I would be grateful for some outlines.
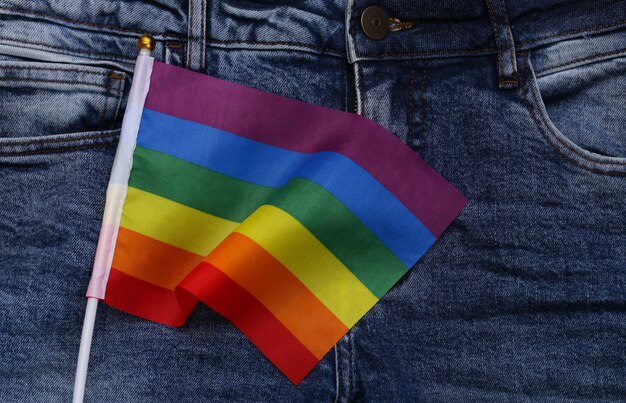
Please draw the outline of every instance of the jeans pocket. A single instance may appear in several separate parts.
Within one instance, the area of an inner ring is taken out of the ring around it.
[[[0,60],[0,156],[15,156],[68,151],[87,148],[115,141],[118,136],[126,77],[125,73],[104,67],[41,62],[20,60]]]
[[[526,54],[521,59],[524,82],[521,89],[527,107],[539,129],[547,141],[559,155],[578,166],[592,172],[615,175],[626,176],[626,87],[626,46],[606,51],[592,47],[584,50],[575,43],[561,44],[537,50],[540,55]],[[593,39],[587,39],[586,44],[597,42],[604,45],[611,41]]]

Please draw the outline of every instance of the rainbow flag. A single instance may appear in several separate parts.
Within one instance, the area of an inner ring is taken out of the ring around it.
[[[131,96],[131,106],[139,110],[138,133],[125,147],[133,161],[126,161],[130,175],[127,182],[112,175],[110,194],[124,197],[120,221],[102,224],[101,242],[108,243],[110,254],[101,256],[89,295],[99,297],[111,306],[146,319],[173,326],[182,326],[199,300],[227,318],[294,383],[299,383],[337,342],[417,262],[464,207],[466,199],[393,134],[364,117],[297,101],[157,62],[144,62],[144,89]]]

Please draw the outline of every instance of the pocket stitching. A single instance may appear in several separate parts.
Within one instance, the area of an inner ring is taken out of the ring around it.
[[[624,20],[620,20],[605,24],[598,25],[590,27],[572,30],[562,32],[537,38],[530,40],[520,42],[519,44],[524,46],[536,43],[546,39],[578,34],[590,32],[600,31],[604,29],[618,27],[626,23],[626,19],[622,19]]]
[[[86,149],[92,147],[100,147],[104,143],[111,144],[119,135],[119,130],[114,129],[122,104],[126,78],[126,74],[115,69],[109,68],[91,68],[87,66],[64,66],[12,63],[0,63],[0,73],[6,76],[0,78],[0,84],[13,82],[17,85],[29,85],[26,83],[51,83],[80,88],[81,85],[88,88],[82,90],[86,93],[92,92],[105,97],[104,108],[97,115],[105,115],[99,118],[102,123],[102,129],[93,131],[77,131],[41,136],[5,138],[0,139],[0,156],[11,156],[28,155],[67,151],[77,149]],[[53,75],[52,77],[37,78],[38,72],[46,72]],[[53,77],[57,72],[71,77]],[[108,114],[113,114],[109,124]],[[108,99],[112,97],[117,99]]]
[[[574,65],[582,62],[589,61],[593,61],[597,59],[599,61],[603,60],[603,58],[607,57],[618,56],[622,54],[626,55],[626,48],[615,51],[604,53],[595,54],[591,56],[574,60],[569,62],[550,67],[546,69],[539,71],[535,71],[535,75],[539,76],[558,69],[564,67]]]
[[[119,79],[118,84],[116,91],[118,95],[117,98],[117,104],[110,128],[113,129],[117,120],[119,113],[123,96],[120,95],[124,92],[123,91],[125,82],[124,80],[120,80]]]
[[[108,143],[95,144],[81,145],[59,148],[52,148],[21,152],[8,152],[0,153],[0,157],[23,156],[29,156],[33,155],[71,151],[88,149],[114,146],[116,142],[106,142]]]
[[[101,139],[114,136],[117,134],[97,132],[99,133],[88,134],[76,137],[66,138],[49,139],[41,138],[32,138],[34,139],[29,141],[25,141],[10,143],[12,142],[8,142],[3,146],[17,146],[38,144],[55,143],[59,143],[76,141],[87,140]]]
[[[535,124],[544,138],[560,156],[578,167],[595,173],[612,175],[617,176],[626,176],[626,172],[622,171],[606,171],[592,168],[584,165],[564,153],[554,144],[554,140],[558,141],[560,145],[576,155],[577,157],[595,164],[608,167],[613,166],[620,169],[626,169],[626,161],[607,161],[584,154],[563,139],[559,133],[555,133],[549,122],[549,117],[547,117],[542,109],[533,107],[528,95],[526,94],[526,90],[530,90],[532,96],[536,98],[540,96],[537,92],[537,88],[532,82],[532,73],[530,70],[530,61],[525,57],[524,63],[525,85],[520,87],[519,92],[525,106],[532,118]],[[542,122],[539,122],[537,116],[538,114]],[[550,132],[548,136],[545,130]],[[521,88],[527,86],[530,88]]]
[[[28,10],[14,8],[0,7],[0,11],[10,12],[18,15],[27,17],[38,16],[46,17],[60,21],[97,28],[103,28],[110,29],[114,31],[143,34],[145,31],[121,27],[113,25],[99,24],[66,18],[54,14],[50,14]],[[170,37],[184,39],[183,35],[172,34],[163,37]],[[158,34],[154,34],[151,36],[159,36]]]
[[[565,154],[557,147],[552,143],[548,137],[544,132],[539,121],[538,121],[526,96],[522,94],[523,101],[525,106],[543,137],[552,147],[559,156],[571,163],[580,168],[594,173],[611,175],[614,176],[626,176],[626,172],[616,171],[607,171],[591,168],[583,165],[574,159]],[[607,162],[600,162],[591,160],[590,162],[598,163],[603,164]],[[579,156],[584,158],[581,154]]]
[[[42,79],[31,78],[11,77],[0,77],[0,81],[5,81],[9,82],[13,81],[36,82],[52,83],[65,84],[77,84],[86,86],[95,87],[102,89],[109,90],[109,86],[83,82],[73,81],[54,80]],[[112,90],[115,91],[119,94],[119,90]]]
[[[123,55],[110,53],[103,53],[87,52],[79,50],[55,46],[47,44],[32,42],[5,37],[0,37],[0,41],[8,42],[12,42],[24,44],[37,46],[41,48],[47,49],[53,49],[57,52],[62,54],[73,55],[74,53],[83,54],[83,55],[100,57],[105,56],[111,59],[117,60],[129,63],[134,62],[134,58],[127,57]]]
[[[613,165],[626,166],[626,162],[616,161],[604,161],[601,159],[590,156],[582,153],[570,144],[564,141],[558,133],[555,133],[551,126],[549,125],[550,119],[545,114],[543,110],[539,110],[539,114],[543,122],[546,127],[553,135],[553,137],[569,150],[576,154],[582,158],[595,163],[606,164]],[[537,97],[541,95],[537,94],[535,86],[532,86],[531,91],[533,92],[533,96]]]
[[[85,74],[102,76],[106,76],[112,79],[123,80],[125,77],[121,75],[113,74],[118,72],[114,70],[108,73],[97,72],[85,70],[73,69],[69,69],[50,67],[34,67],[15,65],[4,64],[0,64],[3,69],[34,71],[54,71],[71,72]]]

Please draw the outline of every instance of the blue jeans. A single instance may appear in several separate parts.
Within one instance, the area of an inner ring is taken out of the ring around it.
[[[161,0],[149,2],[43,1],[0,0],[0,402],[61,402],[70,400],[88,282],[103,208],[104,196],[129,87],[138,35],[150,32],[156,40],[155,59],[285,96],[362,114],[390,129],[467,196],[470,204],[423,259],[351,330],[298,387],[292,386],[232,324],[201,305],[182,329],[159,325],[101,306],[96,323],[86,394],[88,402],[313,401],[626,401],[626,1],[538,0],[531,2],[482,1],[317,0],[304,2]],[[414,25],[371,40],[362,30],[360,15],[370,4],[382,7],[391,17]]]

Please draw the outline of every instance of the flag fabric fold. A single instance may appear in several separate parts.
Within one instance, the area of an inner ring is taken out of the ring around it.
[[[416,263],[460,212],[467,199],[389,131],[364,117],[297,101],[154,61],[140,122],[112,260],[101,285],[106,291],[98,296],[111,306],[146,319],[180,327],[200,300],[229,320],[294,383],[299,383],[350,328]]]

